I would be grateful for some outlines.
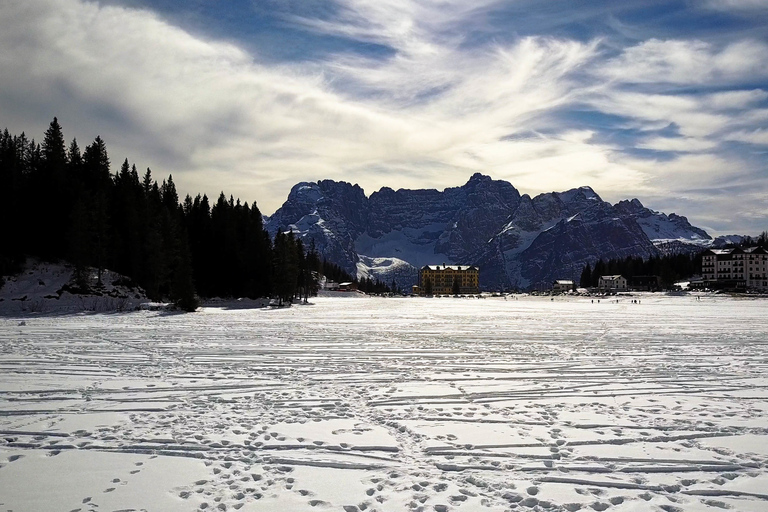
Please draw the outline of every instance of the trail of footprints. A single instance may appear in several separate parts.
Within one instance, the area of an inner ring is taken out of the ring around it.
[[[82,507],[74,508],[69,512],[98,512],[104,507],[100,504],[99,495],[87,496],[82,499]],[[130,478],[124,478],[114,477],[109,480],[102,492],[102,494],[106,494],[111,493],[117,489],[117,486],[122,486],[129,485]],[[144,462],[139,461],[134,463],[134,465],[137,469],[130,470],[130,475],[134,475],[140,472]],[[155,458],[155,456],[150,458]]]
[[[50,456],[56,456],[63,449],[90,449],[96,442],[131,451],[131,447],[154,439],[156,447],[160,431],[167,442],[181,448],[195,444],[210,449],[201,453],[212,474],[211,479],[198,481],[188,488],[178,490],[178,496],[185,500],[195,494],[202,499],[199,510],[239,510],[247,503],[274,494],[293,492],[305,499],[310,507],[321,507],[327,505],[314,490],[306,488],[293,475],[293,466],[285,464],[271,464],[260,448],[272,441],[286,441],[287,437],[271,429],[268,425],[282,422],[323,420],[329,416],[345,417],[332,409],[303,407],[277,411],[254,407],[255,400],[245,400],[243,410],[251,412],[250,417],[264,422],[248,421],[249,415],[208,402],[199,412],[209,412],[201,416],[191,411],[176,411],[151,415],[130,415],[130,424],[98,429],[94,432],[76,431],[68,440],[52,439],[41,436],[5,435],[5,444],[19,444],[48,449]],[[369,485],[358,503],[343,505],[346,512],[385,509],[390,497],[408,495],[407,506],[412,510],[452,510],[469,504],[490,505],[505,501],[511,508],[550,509],[556,506],[540,498],[536,474],[530,476],[533,485],[518,489],[512,484],[502,484],[497,480],[486,481],[470,472],[448,474],[435,470],[434,459],[425,454],[422,435],[397,422],[398,410],[369,408],[364,415],[367,421],[387,428],[398,442],[401,451],[392,458],[392,466],[402,468],[373,476],[361,471],[361,478]],[[558,419],[557,405],[548,409],[527,404],[518,410],[496,409],[495,413],[504,418],[514,418],[545,426],[549,437],[536,437],[543,447],[548,445],[552,459],[543,461],[546,468],[566,461],[572,453]],[[574,491],[586,498],[583,503],[562,504],[562,509],[571,511],[585,508],[602,511],[630,500],[652,501],[659,493],[644,492],[631,496],[618,495],[608,496],[603,488],[577,486]],[[479,413],[477,408],[422,406],[408,410],[409,418],[447,414],[446,419]],[[675,496],[679,491],[699,483],[700,479],[682,479],[664,489],[666,511],[685,510],[677,501],[692,498]],[[750,473],[724,472],[712,476],[706,481],[721,486],[737,478],[760,475],[767,461],[754,456],[755,470]],[[129,485],[131,476],[141,471],[142,462],[137,462],[135,468],[122,478],[115,477],[105,484],[103,494],[112,493],[120,485]],[[479,450],[476,456],[467,458],[467,463],[491,466],[500,464]],[[96,511],[99,507],[99,496],[88,496],[83,499],[83,511]],[[592,430],[599,435],[611,434],[620,437],[628,433],[619,428],[598,428]],[[713,508],[730,508],[725,501],[704,497],[701,502]],[[458,446],[459,437],[449,433],[435,438]],[[509,425],[524,434],[533,428],[523,422]],[[635,410],[626,417],[639,422],[648,416]],[[302,438],[295,440],[300,444],[322,447],[323,443]],[[0,464],[0,470],[19,459],[24,455],[13,455]],[[639,476],[633,480],[639,485],[646,485],[646,478]],[[224,439],[231,434],[244,439],[236,441]],[[725,450],[719,451],[724,456],[734,455]],[[697,442],[692,439],[687,446],[695,446]],[[601,404],[593,404],[597,409],[606,408]],[[343,403],[350,401],[349,392]]]
[[[591,385],[600,385],[600,379],[573,385],[574,392],[584,391],[585,401],[579,404],[537,403],[521,399],[512,405],[498,406],[494,400],[521,396],[515,393],[474,393],[458,381],[448,383],[458,394],[440,398],[399,399],[402,384],[430,383],[406,358],[374,363],[376,370],[392,372],[377,382],[346,380],[362,367],[351,360],[320,361],[316,368],[297,366],[290,356],[270,356],[273,366],[260,370],[236,363],[207,367],[155,350],[152,356],[167,359],[167,365],[125,366],[116,373],[144,378],[154,371],[169,380],[169,374],[187,372],[187,376],[226,380],[246,376],[274,378],[274,386],[227,397],[225,391],[180,391],[164,412],[130,413],[125,423],[88,431],[76,431],[66,438],[49,439],[41,436],[5,435],[1,441],[7,446],[46,449],[51,457],[68,449],[103,449],[120,451],[201,458],[211,475],[174,491],[181,500],[194,500],[200,510],[239,510],[250,502],[292,492],[311,508],[323,509],[327,504],[321,491],[303,483],[290,463],[273,462],[289,450],[277,452],[266,447],[294,442],[297,450],[325,456],[348,448],[308,438],[293,439],[272,427],[277,424],[323,421],[336,418],[353,418],[361,423],[386,429],[397,442],[398,453],[375,453],[386,470],[358,471],[365,490],[356,502],[343,504],[345,512],[391,510],[394,499],[414,511],[472,510],[502,504],[509,509],[550,510],[608,510],[631,501],[650,504],[668,512],[686,510],[686,501],[696,500],[716,510],[731,507],[725,498],[685,496],[682,491],[703,483],[718,489],[737,479],[765,475],[766,458],[758,455],[747,461],[723,448],[710,451],[735,464],[752,463],[753,468],[680,476],[660,490],[610,491],[596,484],[578,483],[570,485],[583,500],[555,505],[544,498],[545,477],[553,474],[589,482],[592,472],[567,470],[567,464],[588,464],[613,476],[622,469],[617,461],[581,460],[574,456],[574,441],[566,432],[574,424],[561,418],[580,408],[643,427],[632,429],[608,425],[589,429],[595,446],[667,435],[653,427],[668,426],[684,431],[719,432],[723,418],[760,418],[765,412],[748,404],[677,402],[669,410],[651,398],[637,406],[635,397],[615,398],[612,405],[588,401]],[[425,418],[453,421],[492,418],[509,422],[506,426],[519,437],[546,448],[548,454],[527,458],[479,449],[463,441],[460,432],[448,430],[431,438],[468,455],[433,455],[426,449],[428,437],[400,421]],[[113,493],[143,469],[139,462],[127,475],[119,475],[104,482],[101,495]],[[83,389],[86,413],[100,397],[96,393],[103,380]],[[655,487],[653,479],[641,472],[622,480],[640,486]],[[99,510],[99,494],[83,498],[82,512]],[[470,364],[443,356],[426,362],[430,366]],[[668,444],[676,448],[703,448],[695,438]],[[61,417],[55,414],[33,417],[37,423],[44,418],[53,429]],[[3,469],[23,457],[14,454],[0,463],[0,479]],[[535,470],[521,471],[527,463],[538,463]],[[21,418],[14,427],[21,431],[25,424]],[[482,379],[482,375],[466,374],[461,377]],[[368,372],[374,368],[369,360],[363,364]],[[441,470],[440,462],[458,470]],[[552,346],[556,358],[563,349]],[[465,465],[484,469],[459,470]],[[546,396],[548,386],[543,386],[540,395]],[[458,351],[466,350],[463,344],[455,345]]]

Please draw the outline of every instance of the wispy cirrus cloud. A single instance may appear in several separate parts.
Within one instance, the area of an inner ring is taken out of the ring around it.
[[[743,11],[751,13],[755,11],[768,11],[768,1],[764,0],[708,0],[702,3],[707,8],[718,10],[731,11]]]
[[[661,84],[704,85],[712,86],[726,84],[735,84],[768,77],[768,44],[761,41],[737,41],[720,48],[699,40],[663,40],[651,39],[635,46],[627,48],[618,57],[611,59],[599,70],[599,74],[607,79],[630,83]]]
[[[628,4],[619,12],[608,2],[577,14],[564,2],[551,5],[562,11],[560,19],[531,3],[525,10],[530,27],[514,26],[517,13],[508,1],[486,0],[481,2],[389,0],[379,2],[335,1],[305,12],[278,2],[273,5],[279,24],[263,28],[270,34],[305,34],[302,44],[329,45],[321,51],[307,51],[308,59],[278,60],[265,43],[188,31],[153,9],[153,0],[112,0],[108,5],[76,0],[9,0],[0,7],[0,45],[15,51],[0,53],[0,112],[10,130],[41,134],[51,117],[58,115],[69,137],[76,135],[82,145],[98,133],[107,139],[113,162],[127,156],[163,175],[172,171],[182,192],[217,194],[221,190],[255,201],[268,213],[277,208],[297,181],[331,178],[357,182],[369,192],[383,186],[440,188],[464,183],[470,174],[479,170],[533,193],[590,185],[611,201],[637,195],[657,210],[668,207],[673,196],[717,231],[739,227],[722,212],[763,211],[758,194],[768,189],[758,178],[767,172],[762,152],[768,116],[768,44],[765,39],[720,33],[716,41],[698,37],[644,37],[648,26],[616,18],[639,11]],[[609,32],[576,37],[579,24],[596,21]],[[754,214],[743,229],[762,230],[767,218]],[[557,27],[557,19],[567,20],[569,30],[535,33],[534,27]],[[726,186],[751,193],[736,199],[716,192]],[[258,27],[237,26],[237,32],[262,36]],[[499,13],[509,13],[508,28],[494,21]],[[666,17],[666,3],[652,6]],[[257,8],[270,10],[270,1]],[[706,209],[715,203],[716,215]],[[673,13],[680,20],[682,6]]]
[[[752,131],[740,131],[732,132],[727,135],[727,140],[745,142],[758,145],[768,146],[768,129],[757,129]]]

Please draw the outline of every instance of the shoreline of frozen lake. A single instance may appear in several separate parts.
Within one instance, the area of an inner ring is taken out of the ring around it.
[[[113,314],[0,317],[0,509],[20,511],[77,510],[336,510],[353,511],[568,510],[763,511],[768,509],[768,320],[764,301],[713,295],[672,297],[658,293],[610,299],[533,297],[472,299],[316,298],[311,306],[271,309],[204,308],[194,314],[169,314],[147,311]]]

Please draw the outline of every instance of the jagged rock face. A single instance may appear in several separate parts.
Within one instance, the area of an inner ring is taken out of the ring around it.
[[[521,256],[521,278],[527,279],[529,286],[540,284],[548,285],[556,278],[572,279],[577,283],[582,270],[587,262],[594,262],[596,254],[606,259],[634,256],[648,257],[659,254],[657,250],[636,222],[629,218],[615,216],[613,209],[608,203],[600,203],[567,219],[560,220],[554,227],[541,233]]]
[[[635,199],[621,201],[615,205],[617,209],[621,214],[635,219],[649,238],[660,243],[664,241],[677,241],[701,246],[710,244],[712,239],[704,230],[691,225],[686,217],[672,213],[668,215],[645,208],[639,200]]]
[[[299,183],[293,187],[285,203],[270,217],[266,219],[265,226],[272,236],[279,231],[294,231],[309,246],[310,240],[314,240],[318,251],[327,259],[340,265],[350,273],[355,274],[358,257],[354,247],[355,240],[364,232],[368,224],[369,209],[368,200],[362,189],[357,185],[329,180],[325,180],[315,183]]]
[[[543,194],[531,200],[525,196],[505,227],[486,247],[473,255],[481,269],[481,278],[484,283],[495,283],[499,286],[515,288],[527,288],[548,285],[555,279],[578,279],[585,264],[600,258],[622,258],[630,255],[647,257],[659,253],[634,219],[621,216],[613,206],[603,201],[588,186],[563,192]]]
[[[270,232],[292,229],[307,241],[312,238],[324,256],[360,276],[377,277],[388,283],[394,278],[403,289],[414,283],[416,269],[426,264],[445,263],[475,264],[481,268],[481,285],[486,288],[528,288],[557,279],[578,278],[584,265],[595,260],[633,256],[646,257],[660,253],[653,241],[672,239],[705,243],[710,239],[706,232],[690,225],[685,217],[649,211],[636,199],[612,205],[604,201],[589,187],[535,196],[521,195],[511,184],[475,173],[465,185],[443,190],[395,190],[386,187],[366,198],[358,185],[327,180],[316,183],[300,183],[293,188],[286,202],[265,224]]]
[[[494,180],[480,174],[474,174],[464,186],[445,189],[442,193],[436,190],[393,190],[386,187],[370,196],[370,223],[367,232],[356,242],[358,253],[373,257],[395,257],[407,261],[417,268],[427,264],[454,262],[465,262],[478,245],[484,244],[500,230],[510,212],[520,202],[519,192],[508,182]]]
[[[495,181],[486,176],[475,174],[465,187],[460,188],[464,194],[461,206],[455,213],[445,232],[441,236],[435,248],[435,252],[447,254],[454,261],[466,261],[467,257],[478,247],[487,243],[503,226],[510,212],[515,210],[520,202],[520,194],[511,184],[501,181]]]

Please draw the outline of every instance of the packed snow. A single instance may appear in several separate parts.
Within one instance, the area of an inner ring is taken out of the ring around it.
[[[600,299],[579,297],[435,298],[374,298],[318,297],[310,305],[271,309],[203,308],[193,315],[146,311],[60,315],[28,312],[0,318],[0,509],[18,511],[82,510],[401,511],[521,510],[558,511],[763,511],[768,510],[768,321],[765,299],[735,299],[717,295],[677,296],[647,294]]]

